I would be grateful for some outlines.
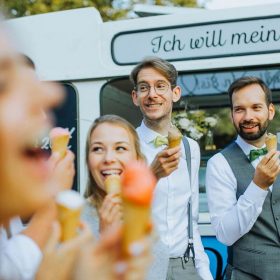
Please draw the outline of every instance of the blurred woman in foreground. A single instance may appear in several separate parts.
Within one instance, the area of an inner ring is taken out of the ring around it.
[[[0,25],[0,225],[3,226],[8,223],[12,217],[19,215],[25,217],[30,216],[43,206],[52,201],[57,190],[54,188],[52,178],[53,168],[40,149],[33,145],[51,128],[51,123],[43,112],[47,113],[62,101],[63,94],[58,86],[53,84],[41,83],[32,72],[23,67],[8,40]],[[125,278],[130,268],[128,263],[119,270],[117,252],[120,236],[118,228],[109,236],[105,234],[98,244],[93,242],[92,236],[86,226],[82,226],[79,236],[58,246],[60,233],[59,225],[54,221],[49,240],[43,250],[43,259],[35,278],[40,280],[51,279],[91,279],[94,274],[96,279],[114,279]],[[143,246],[142,252],[135,257],[139,269],[145,269],[148,258]],[[5,250],[5,244],[0,244],[0,256],[2,251]],[[4,263],[0,259],[0,264]]]

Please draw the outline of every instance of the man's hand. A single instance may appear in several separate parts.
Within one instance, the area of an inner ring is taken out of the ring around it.
[[[253,177],[253,182],[258,186],[263,189],[267,189],[269,186],[273,184],[277,177],[280,172],[280,163],[279,158],[280,152],[278,151],[270,151],[270,152],[266,154],[257,166],[255,172],[254,179]]]
[[[168,149],[165,149],[157,154],[150,167],[153,172],[158,180],[161,178],[166,177],[172,173],[172,172],[178,168],[179,160],[179,159],[181,155],[180,146],[177,147]]]

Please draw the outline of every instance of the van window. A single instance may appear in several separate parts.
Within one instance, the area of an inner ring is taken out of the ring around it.
[[[134,105],[132,101],[131,94],[133,88],[132,84],[128,78],[121,79],[115,79],[105,84],[101,90],[100,99],[101,108],[100,109],[101,115],[109,114],[113,114],[118,115],[124,118],[134,125],[134,127],[138,127],[141,123],[142,115],[139,109]]]
[[[201,163],[199,177],[200,205],[199,204],[200,213],[207,213],[208,209],[205,188],[205,177],[206,167],[208,159],[235,139],[236,135],[234,127],[232,125],[230,116],[231,112],[226,91],[231,83],[239,77],[251,75],[260,77],[268,84],[273,94],[273,101],[276,106],[276,114],[273,123],[269,128],[269,132],[276,133],[279,131],[280,123],[280,111],[279,107],[280,99],[280,69],[257,69],[241,71],[236,70],[207,73],[195,73],[193,74],[183,73],[179,75],[178,82],[182,89],[182,96],[181,100],[174,104],[173,113],[173,121],[178,125],[184,128],[188,136],[194,139],[199,143],[201,151]],[[129,121],[136,127],[140,125],[142,119],[142,115],[139,109],[132,102],[131,95],[132,85],[128,78],[122,78],[109,81],[101,90],[100,110],[102,115],[107,114],[115,114],[125,118]]]

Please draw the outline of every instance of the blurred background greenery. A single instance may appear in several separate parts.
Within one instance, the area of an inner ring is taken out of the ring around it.
[[[127,0],[0,0],[0,6],[5,7],[4,9],[7,17],[19,17],[38,14],[59,11],[78,8],[89,7],[94,7],[98,9],[104,21],[123,19],[128,18],[132,16],[131,12],[134,4],[150,4],[166,6],[183,7],[197,7],[198,5],[197,0]]]

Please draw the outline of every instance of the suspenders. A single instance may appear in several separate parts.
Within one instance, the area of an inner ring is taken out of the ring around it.
[[[190,253],[191,251],[192,255],[193,263],[195,263],[195,255],[193,241],[193,231],[192,212],[192,192],[191,195],[190,199],[188,203],[188,245],[184,254],[183,258],[186,264],[188,262],[190,257],[191,257]],[[184,145],[186,158],[188,170],[190,181],[190,190],[191,188],[191,155],[190,146],[188,141],[186,137],[183,137],[183,143]]]

